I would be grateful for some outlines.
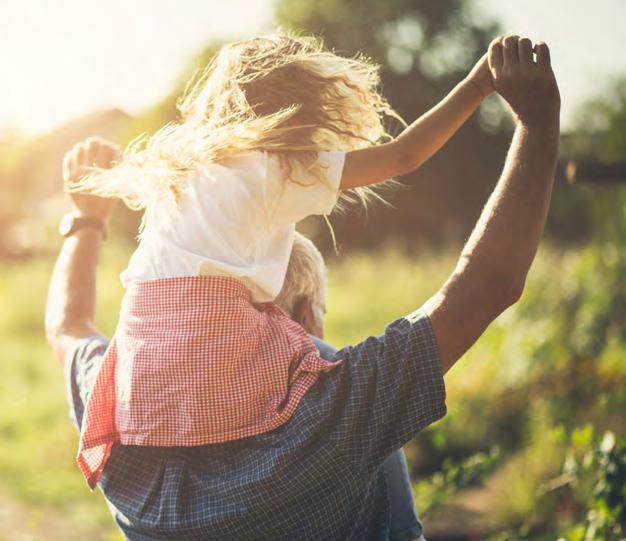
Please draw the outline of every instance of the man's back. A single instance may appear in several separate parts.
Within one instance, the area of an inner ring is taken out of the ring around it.
[[[382,337],[370,338],[355,347],[342,350],[335,356],[344,360],[344,364],[331,373],[322,374],[286,424],[270,432],[232,442],[195,447],[176,447],[114,446],[100,485],[121,528],[130,539],[388,539],[390,519],[385,479],[380,467],[390,453],[399,448],[422,428],[445,414],[445,394],[436,346],[428,318],[422,314],[411,323],[406,317],[390,324]],[[80,424],[95,370],[107,346],[106,338],[82,339],[67,360],[71,404],[76,424]]]

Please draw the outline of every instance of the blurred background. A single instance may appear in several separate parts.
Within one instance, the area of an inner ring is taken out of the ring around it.
[[[425,112],[462,78],[496,35],[514,32],[551,45],[554,69],[561,87],[563,132],[556,190],[545,237],[521,301],[498,319],[447,378],[449,415],[406,446],[416,500],[429,540],[587,540],[624,539],[626,518],[626,56],[622,53],[626,5],[622,0],[499,2],[495,0],[246,0],[216,1],[116,0],[3,0],[0,4],[0,71],[0,345],[0,540],[120,540],[100,493],[89,493],[74,463],[78,437],[68,419],[62,371],[48,350],[42,327],[47,282],[61,241],[55,227],[68,206],[61,192],[61,157],[73,143],[89,135],[102,135],[123,144],[176,118],[175,101],[193,70],[206,64],[221,43],[270,31],[277,25],[323,35],[328,45],[347,56],[363,50],[381,64],[384,94],[409,122]],[[405,187],[385,195],[392,204],[332,217],[340,249],[337,255],[323,221],[310,220],[301,227],[325,251],[330,267],[327,339],[338,348],[383,330],[385,323],[416,308],[443,283],[499,174],[513,130],[508,111],[497,96],[490,97],[450,143],[416,174],[404,179]],[[98,323],[109,336],[114,331],[122,290],[118,277],[134,247],[139,216],[118,207],[104,254],[99,279]]]

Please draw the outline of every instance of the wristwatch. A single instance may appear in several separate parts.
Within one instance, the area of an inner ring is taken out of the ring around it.
[[[71,213],[67,213],[62,219],[59,225],[59,232],[65,239],[77,231],[84,228],[94,228],[100,230],[105,239],[107,235],[107,230],[105,222],[97,218],[84,217]]]

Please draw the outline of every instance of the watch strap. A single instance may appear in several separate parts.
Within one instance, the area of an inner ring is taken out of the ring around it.
[[[103,238],[107,238],[107,228],[105,222],[97,218],[72,215],[71,222],[71,226],[67,230],[63,232],[63,237],[67,238],[81,229],[88,228],[98,229],[103,234]]]

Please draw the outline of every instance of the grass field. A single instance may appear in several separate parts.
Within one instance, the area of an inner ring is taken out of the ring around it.
[[[606,438],[607,431],[619,437],[626,434],[623,412],[626,406],[626,320],[621,302],[626,282],[624,256],[605,247],[563,253],[545,249],[533,268],[523,300],[500,318],[447,377],[449,415],[444,420],[422,434],[406,448],[415,482],[416,501],[434,538],[453,527],[460,509],[473,513],[475,529],[493,534],[493,539],[552,539],[566,531],[572,540],[585,531],[590,489],[598,473],[594,466],[568,473],[567,462],[577,464]],[[3,354],[0,370],[0,539],[119,539],[100,493],[89,493],[74,463],[78,435],[69,421],[61,366],[54,361],[45,342],[42,317],[52,258],[40,258],[22,264],[0,264],[0,338]],[[430,254],[411,259],[392,249],[380,253],[348,255],[331,267],[327,323],[327,340],[338,348],[382,331],[386,323],[416,308],[441,285],[455,264],[453,254]],[[106,246],[99,278],[98,323],[107,335],[113,332],[122,291],[118,278],[130,249],[113,243]]]

